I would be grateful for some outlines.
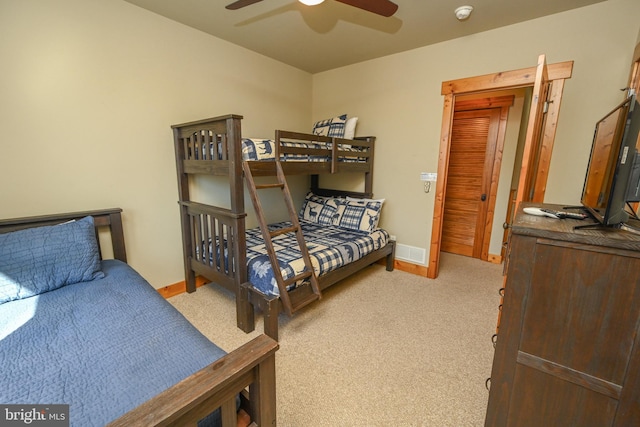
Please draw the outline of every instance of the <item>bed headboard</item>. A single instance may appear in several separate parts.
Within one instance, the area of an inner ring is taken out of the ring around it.
[[[111,238],[114,258],[127,263],[126,252],[121,216],[122,209],[118,208],[109,209],[48,215],[7,219],[0,220],[0,233],[5,233],[18,230],[42,226],[53,225],[76,219],[80,219],[89,216],[93,217],[96,230],[96,238],[98,238],[98,231],[102,228],[108,228]]]

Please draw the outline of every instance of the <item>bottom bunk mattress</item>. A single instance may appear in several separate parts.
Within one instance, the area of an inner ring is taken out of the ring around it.
[[[370,233],[346,229],[341,227],[322,225],[315,223],[299,220],[315,272],[318,277],[343,266],[356,261],[368,254],[385,246],[389,239],[389,235],[384,229],[377,229]],[[248,276],[249,280],[254,287],[263,293],[270,296],[279,296],[279,290],[264,243],[260,229],[256,228],[247,231],[247,254]],[[281,269],[282,276],[285,280],[301,273],[305,268],[294,231],[273,238],[273,242]],[[271,231],[292,226],[289,221],[270,225]],[[295,287],[299,283],[290,286]]]
[[[31,297],[0,304],[0,404],[68,404],[71,426],[103,426],[223,356],[224,352],[199,332],[144,279],[126,264],[116,260],[102,261],[103,278],[69,285]]]

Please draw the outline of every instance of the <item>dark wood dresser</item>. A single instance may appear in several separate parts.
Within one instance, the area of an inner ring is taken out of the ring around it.
[[[574,230],[573,226],[590,221],[562,220],[524,214],[520,208],[513,225],[509,248],[506,285],[491,377],[491,383],[485,426],[599,426],[640,426],[640,342],[638,335],[640,324],[640,235],[621,230],[607,229]],[[524,206],[543,206],[558,210],[561,206],[532,204]]]

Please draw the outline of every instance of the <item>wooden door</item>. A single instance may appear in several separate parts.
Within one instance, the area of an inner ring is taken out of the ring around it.
[[[628,85],[629,91],[633,91],[637,97],[640,97],[640,42],[636,47],[634,51],[632,67]],[[640,203],[632,203],[631,207],[637,212],[640,207]],[[640,152],[640,135],[636,142],[636,147]]]
[[[449,163],[444,210],[441,250],[447,252],[478,258],[482,258],[486,221],[496,149],[501,113],[501,108],[486,109],[454,112]]]
[[[521,87],[542,87],[541,82],[546,65],[540,66],[540,59],[545,62],[545,56],[541,55],[538,62],[538,66],[524,69],[509,71],[462,79],[443,82],[442,87],[442,94],[444,98],[443,114],[438,165],[438,179],[436,183],[436,192],[432,225],[429,259],[426,276],[430,278],[437,278],[439,270],[440,251],[442,232],[442,222],[444,215],[444,202],[446,198],[446,185],[449,163],[450,138],[456,97],[476,93]],[[572,76],[573,60],[549,65],[549,78],[553,83],[552,95],[553,101],[549,106],[548,115],[554,118],[538,125],[546,125],[543,134],[543,142],[540,146],[539,153],[540,161],[538,167],[536,180],[533,186],[536,199],[544,197],[544,193],[550,160],[562,97],[564,81]],[[538,94],[537,100],[540,100],[539,91],[533,91]],[[530,161],[531,156],[527,155],[526,161]],[[540,111],[545,107],[543,102]],[[548,90],[548,84],[543,86]],[[536,102],[536,108],[540,107]]]
[[[549,91],[549,82],[548,73],[545,55],[540,55],[536,69],[536,75],[533,89],[531,106],[524,145],[523,155],[515,201],[516,207],[523,201],[531,201],[542,202],[544,193],[540,191],[536,192],[536,182],[538,178],[540,161],[543,145],[542,140],[547,102],[547,98]]]

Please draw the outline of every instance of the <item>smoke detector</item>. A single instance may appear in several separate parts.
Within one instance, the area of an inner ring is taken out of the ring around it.
[[[457,19],[461,21],[464,20],[468,19],[470,15],[473,10],[473,7],[469,5],[464,5],[466,6],[461,6],[457,8],[454,12]]]

